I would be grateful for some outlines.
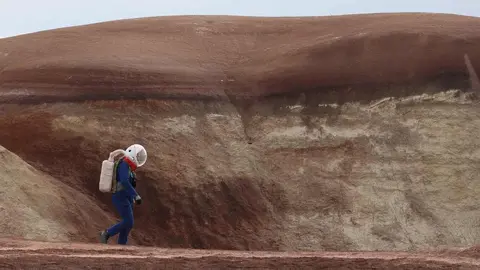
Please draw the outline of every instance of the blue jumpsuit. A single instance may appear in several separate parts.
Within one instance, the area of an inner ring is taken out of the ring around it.
[[[109,237],[111,237],[119,233],[118,244],[125,245],[127,242],[128,236],[133,226],[134,219],[133,216],[133,201],[137,193],[132,184],[134,179],[130,173],[130,169],[128,163],[122,159],[119,162],[117,169],[116,176],[116,180],[122,184],[123,188],[122,190],[115,192],[112,196],[112,200],[113,204],[123,220],[106,230]]]

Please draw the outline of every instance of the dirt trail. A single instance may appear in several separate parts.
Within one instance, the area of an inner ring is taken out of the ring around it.
[[[259,252],[229,251],[219,250],[167,249],[156,248],[126,247],[71,243],[59,243],[33,242],[17,240],[3,239],[0,243],[0,268],[12,268],[31,269],[35,268],[50,269],[66,268],[71,269],[106,269],[116,267],[134,267],[138,269],[171,269],[172,267],[184,269],[224,269],[228,268],[253,269],[288,269],[292,267],[304,269],[334,268],[339,269],[469,269],[478,269],[480,265],[480,259],[452,254],[428,253],[385,252]]]

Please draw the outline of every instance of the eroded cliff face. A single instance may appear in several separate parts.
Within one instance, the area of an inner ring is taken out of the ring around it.
[[[47,104],[41,105],[5,105],[0,120],[0,125],[9,132],[0,134],[2,144],[40,170],[51,175],[55,180],[82,192],[94,203],[112,211],[109,196],[98,191],[98,178],[101,162],[113,150],[139,141],[148,149],[149,161],[139,172],[139,191],[146,202],[135,209],[136,220],[133,238],[141,244],[177,247],[284,250],[411,250],[449,246],[469,246],[477,243],[480,208],[477,194],[480,189],[478,180],[480,155],[478,133],[480,109],[474,95],[457,90],[395,98],[385,98],[368,102],[318,104],[315,109],[307,109],[301,102],[273,108],[273,102],[256,102],[243,112],[229,102],[173,101],[121,101]],[[110,226],[111,220],[96,220],[95,228]],[[90,241],[96,241],[96,230],[86,233]]]

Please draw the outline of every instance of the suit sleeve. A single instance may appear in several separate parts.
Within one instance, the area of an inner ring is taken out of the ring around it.
[[[134,198],[137,194],[137,193],[131,184],[129,180],[129,167],[127,163],[123,162],[121,162],[118,167],[118,175],[119,181],[123,186],[128,194],[130,196]]]

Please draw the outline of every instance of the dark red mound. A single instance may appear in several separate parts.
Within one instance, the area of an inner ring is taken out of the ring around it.
[[[33,96],[44,100],[72,100],[137,98],[223,98],[245,96],[263,96],[284,93],[321,93],[325,99],[335,94],[338,100],[350,93],[352,99],[365,99],[380,95],[379,91],[401,94],[406,91],[405,85],[432,83],[445,87],[465,88],[469,86],[463,55],[468,54],[474,66],[480,66],[480,18],[439,14],[371,14],[340,16],[291,18],[267,18],[216,16],[194,16],[164,17],[117,21],[48,31],[0,40],[0,101],[6,102],[31,100]],[[403,85],[401,89],[393,89],[393,85]]]

